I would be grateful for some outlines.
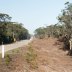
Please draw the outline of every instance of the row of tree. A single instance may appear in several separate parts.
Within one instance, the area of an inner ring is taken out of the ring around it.
[[[64,47],[65,49],[69,49],[70,47],[69,48],[70,44],[69,46],[69,41],[72,37],[72,3],[66,2],[65,5],[65,9],[62,10],[61,13],[57,18],[59,22],[57,24],[48,26],[46,28],[42,27],[39,28],[35,30],[35,37],[40,38],[50,37],[51,36],[59,38],[61,37],[63,38],[61,38],[64,43]]]
[[[43,38],[53,37],[57,37],[57,38],[63,34],[64,34],[63,26],[61,25],[54,24],[56,25],[51,25],[44,28],[45,27],[41,27],[35,30],[35,37],[42,39]]]
[[[30,35],[27,29],[23,27],[23,24],[15,22],[11,22],[11,17],[7,14],[0,13],[0,44],[2,44],[2,42],[5,43],[10,43],[14,42],[18,40],[28,39],[30,36]]]

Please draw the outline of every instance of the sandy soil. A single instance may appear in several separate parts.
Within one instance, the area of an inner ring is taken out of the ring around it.
[[[33,38],[32,36],[30,40],[23,40],[15,42],[16,43],[8,44],[4,45],[4,51],[6,52],[10,50],[11,50],[22,47],[22,46],[27,45],[28,45],[28,42],[29,44],[32,40]],[[0,53],[2,53],[2,46],[0,44]]]
[[[62,51],[61,49],[62,47],[62,43],[60,43],[56,40],[58,39],[52,38],[48,38],[50,39],[36,40],[32,43],[33,47],[33,49],[34,47],[37,52],[38,58],[38,71],[36,72],[72,72],[72,58],[69,56],[67,56],[67,52],[66,51]]]
[[[35,69],[30,68],[28,63],[26,61],[24,57],[25,53],[26,55],[27,47],[23,46],[25,47],[19,48],[19,49],[17,53],[18,54],[12,54],[14,53],[10,54],[12,52],[9,52],[10,55],[12,59],[12,62],[9,66],[9,68],[6,68],[8,67],[3,64],[0,64],[0,72],[72,72],[72,57],[71,56],[67,56],[67,52],[62,50],[61,51],[62,45],[62,43],[58,42],[57,39],[53,38],[48,38],[50,39],[35,39],[31,44],[32,48],[33,48],[37,55],[37,56],[36,60],[37,64],[38,67]],[[4,71],[3,69],[4,67]]]

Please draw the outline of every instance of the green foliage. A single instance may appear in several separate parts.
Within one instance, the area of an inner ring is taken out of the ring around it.
[[[8,54],[5,56],[5,64],[8,65],[9,65],[9,64],[11,61],[12,60]]]
[[[11,17],[7,14],[0,13],[0,22],[9,22],[11,19]]]
[[[72,33],[72,3],[66,2],[65,5],[65,9],[62,10],[62,14],[58,16],[58,19],[61,24],[64,25],[64,34],[63,39],[64,45],[64,49],[69,49],[70,48],[69,41],[71,39]]]
[[[65,5],[65,9],[62,10],[62,14],[58,16],[58,19],[61,24],[64,25],[65,29],[65,34],[69,36],[70,39],[72,32],[72,3],[67,2],[66,4],[65,2],[66,7]]]
[[[21,23],[13,22],[11,22],[11,18],[8,14],[4,14],[0,13],[0,45],[3,41],[3,43],[11,43],[17,40],[20,40],[27,39],[27,38],[29,35],[28,30],[26,28],[25,29]]]
[[[58,24],[48,26],[45,28],[39,28],[35,30],[35,37],[41,38],[41,36],[44,36],[42,38],[45,38],[47,36],[48,37],[53,36],[51,37],[55,37],[62,39],[61,41],[65,42],[64,43],[64,49],[65,49],[69,50],[70,46],[69,48],[70,44],[69,46],[69,40],[71,39],[72,33],[72,3],[66,2],[65,5],[65,9],[62,10],[62,12],[58,17],[58,22],[59,20]],[[62,37],[63,38],[61,38],[61,37]]]
[[[36,37],[41,39],[45,37],[45,29],[40,27],[41,28],[36,29],[35,31],[35,35]]]
[[[35,37],[39,38],[42,39],[40,38],[45,38],[46,37],[47,38],[51,36],[56,37],[58,38],[61,34],[62,36],[63,31],[63,27],[64,26],[60,25],[54,24],[56,25],[52,25],[45,27],[47,28],[39,28],[35,30]]]

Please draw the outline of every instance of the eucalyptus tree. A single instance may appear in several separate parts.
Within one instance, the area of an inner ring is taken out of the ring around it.
[[[11,18],[13,17],[11,17],[7,14],[0,13],[0,45],[3,41],[3,43],[11,43],[17,40],[20,40],[27,39],[27,36],[29,36],[29,33],[28,31],[25,27],[24,28],[22,23],[15,22],[11,22]]]
[[[7,33],[7,30],[8,26],[7,25],[9,21],[10,23],[11,19],[11,18],[8,14],[0,13],[0,41],[1,39],[0,43],[4,41],[4,40],[6,41],[8,41],[4,39],[7,39],[6,37]]]
[[[35,37],[36,37],[41,39],[45,37],[45,28],[44,27],[40,27],[41,28],[37,28],[35,31]]]
[[[69,39],[72,33],[72,3],[67,2],[66,4],[65,2],[65,9],[62,10],[62,14],[58,16],[58,19],[61,24],[65,26],[65,32],[67,36],[68,34]]]
[[[64,26],[64,32],[65,30],[64,35],[65,33],[64,41],[64,48],[69,49],[69,41],[72,35],[72,3],[66,2],[65,5],[65,9],[62,10],[62,14],[58,16],[58,19],[60,23]]]

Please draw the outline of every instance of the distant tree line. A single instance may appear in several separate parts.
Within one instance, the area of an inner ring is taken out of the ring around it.
[[[46,27],[41,27],[35,30],[35,37],[42,39],[43,38],[53,36],[53,37],[57,37],[59,40],[64,42],[64,49],[67,50],[65,49],[69,50],[70,47],[69,42],[69,41],[72,37],[72,3],[66,2],[65,5],[65,9],[62,10],[61,13],[57,18],[59,22],[57,24],[48,26]],[[71,53],[72,55],[72,52]]]
[[[54,24],[56,25],[51,25],[44,28],[45,27],[41,27],[35,30],[35,37],[42,39],[44,38],[53,37],[57,37],[57,38],[63,34],[64,34],[63,31],[64,33],[63,26],[61,25]]]
[[[23,24],[15,22],[11,22],[11,18],[13,17],[11,17],[7,14],[0,13],[0,44],[2,44],[2,41],[5,45],[7,43],[11,43],[17,41],[17,40],[21,40],[30,38],[30,35],[27,29],[23,27]]]

